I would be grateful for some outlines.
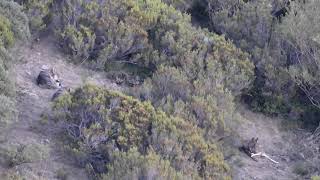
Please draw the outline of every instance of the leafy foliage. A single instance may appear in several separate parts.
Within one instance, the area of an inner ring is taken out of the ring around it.
[[[249,60],[249,55],[234,46],[232,42],[209,31],[192,27],[190,16],[176,10],[173,6],[169,6],[159,0],[153,0],[141,1],[137,0],[123,1],[108,0],[104,2],[100,1],[66,1],[54,2],[54,7],[57,11],[56,15],[60,21],[57,26],[59,41],[65,52],[73,56],[75,61],[80,63],[85,62],[89,65],[99,69],[110,70],[115,70],[114,64],[128,64],[140,70],[135,70],[136,74],[126,70],[124,65],[120,65],[125,74],[142,76],[143,72],[148,75],[141,78],[146,80],[142,86],[131,89],[128,93],[144,100],[150,100],[152,105],[163,110],[166,114],[175,116],[177,120],[184,119],[185,124],[181,129],[191,125],[196,127],[197,131],[201,132],[198,138],[202,141],[214,144],[217,139],[224,135],[227,125],[234,121],[234,97],[240,95],[250,88],[254,76],[253,65]],[[144,137],[148,137],[148,133],[124,128],[116,144],[118,149],[127,152],[134,147],[145,157],[148,153],[145,149]],[[197,166],[188,169],[201,169],[200,164],[196,165],[189,162],[176,167],[176,162],[170,160],[170,166],[179,171],[182,167]],[[195,173],[200,177],[216,177],[211,173],[216,170],[202,171]],[[160,157],[169,156],[170,152],[161,152],[150,145]],[[78,132],[69,128],[69,135],[78,136]],[[86,121],[91,118],[86,116],[79,118],[70,118]],[[128,114],[128,121],[140,121]],[[72,99],[65,99],[64,103],[75,101],[79,97]],[[135,105],[125,111],[135,111]],[[76,151],[79,156],[83,156],[83,151]],[[188,155],[178,155],[183,159],[188,158]],[[167,127],[162,131],[166,132],[172,127]],[[92,165],[96,172],[98,165]],[[184,176],[186,171],[178,172]],[[99,117],[99,122],[104,120]],[[143,127],[148,129],[148,124]],[[177,136],[184,133],[179,132]],[[126,139],[135,138],[129,141]],[[188,137],[192,135],[184,134]],[[204,151],[214,151],[209,149]]]
[[[1,46],[8,47],[12,46],[14,42],[14,35],[11,29],[11,25],[8,19],[2,16],[0,16],[0,42]]]
[[[320,178],[320,176],[312,176],[311,179],[314,180],[319,180]]]
[[[28,163],[36,161],[38,161],[47,157],[49,152],[48,153],[48,148],[44,145],[35,143],[35,144],[24,145],[20,144],[6,143],[2,143],[0,146],[0,160],[2,164],[6,164],[7,166],[11,167],[22,164],[23,163]]]
[[[112,161],[108,167],[108,173],[102,177],[105,179],[139,179],[143,178],[152,179],[185,179],[189,177],[185,177],[170,166],[170,162],[161,158],[160,156],[153,152],[149,153],[144,156],[139,153],[136,149],[131,149],[127,152],[117,152],[113,153],[112,157]],[[191,177],[194,179],[198,179],[201,177]]]
[[[59,118],[65,122],[64,126],[69,135],[74,141],[72,148],[78,154],[82,154],[82,159],[85,164],[89,164],[98,173],[109,172],[104,176],[109,177],[132,175],[139,177],[148,172],[153,172],[161,177],[194,178],[220,178],[226,176],[229,168],[224,164],[222,155],[217,146],[212,142],[206,141],[203,137],[203,131],[190,122],[178,117],[169,117],[162,111],[155,110],[149,102],[142,102],[127,96],[90,85],[86,85],[72,93],[61,98],[54,104]],[[141,167],[136,167],[136,169],[132,169],[135,163],[141,164]],[[128,167],[117,173],[120,167]],[[106,170],[103,164],[107,165],[108,169]],[[144,169],[147,172],[139,172]],[[119,173],[126,172],[125,174]]]
[[[0,97],[1,102],[0,109],[0,118],[1,116],[0,125],[2,127],[7,127],[11,122],[11,121],[15,119],[16,115],[15,102],[9,97],[5,96],[1,94]]]
[[[224,34],[229,38],[240,48],[251,55],[252,62],[255,64],[255,73],[256,77],[252,88],[244,98],[254,109],[260,111],[273,115],[281,114],[291,119],[301,119],[308,124],[317,124],[317,120],[313,117],[316,109],[310,106],[317,105],[317,92],[318,86],[315,79],[318,79],[316,73],[318,54],[317,34],[319,27],[310,24],[318,24],[317,13],[314,7],[320,6],[317,1],[268,1],[264,0],[246,1],[233,1],[207,0],[208,7],[207,11],[211,21],[211,25],[210,29],[219,34]],[[307,100],[309,98],[309,105],[306,106]]]
[[[16,117],[15,102],[14,98],[15,94],[15,92],[11,90],[14,89],[14,85],[10,80],[8,73],[8,64],[11,58],[10,57],[7,51],[4,47],[0,47],[0,98],[1,102],[0,107],[0,128],[7,127]]]
[[[165,0],[162,2],[164,2],[169,5],[170,5],[183,12],[185,12],[192,8],[193,5],[197,2],[199,1],[197,0]]]
[[[304,96],[304,101],[308,100],[310,102],[309,104],[315,107],[319,110],[320,108],[319,103],[320,105],[319,91],[320,93],[319,68],[318,64],[320,61],[319,36],[319,32],[320,26],[312,24],[317,24],[320,20],[318,17],[319,12],[315,8],[320,7],[320,3],[316,1],[311,1],[304,4],[297,3],[292,6],[292,12],[297,12],[295,16],[292,14],[288,15],[279,28],[281,31],[283,40],[286,45],[283,49],[288,53],[289,57],[287,60],[289,65],[287,71],[290,76],[290,80],[292,80],[299,88],[299,89]],[[303,109],[311,115],[306,118],[313,119],[307,123],[313,123],[313,125],[318,125],[319,121],[318,119],[312,116],[312,112],[310,106]],[[300,8],[303,6],[305,8]]]
[[[190,17],[159,1],[138,1],[134,0],[130,1],[116,1],[110,0],[104,3],[96,1],[87,2],[81,1],[65,1],[55,5],[61,10],[59,16],[61,20],[59,28],[61,43],[65,50],[79,60],[92,59],[91,64],[96,64],[97,68],[101,68],[113,61],[132,64],[138,67],[143,67],[155,71],[162,64],[173,66],[185,66],[193,61],[200,61],[193,64],[201,63],[204,67],[206,62],[215,59],[221,59],[224,68],[231,72],[226,79],[229,79],[237,73],[238,83],[246,87],[252,75],[252,65],[249,63],[247,55],[242,54],[229,43],[209,32],[192,27]],[[197,69],[189,69],[190,76],[195,76]],[[244,87],[230,87],[231,90],[241,91]],[[217,39],[217,46],[213,47],[216,39]],[[226,44],[226,47],[219,47],[220,43],[222,45]],[[221,53],[227,53],[223,57]],[[229,85],[234,82],[228,82]],[[239,65],[238,69],[234,69]]]
[[[25,178],[23,177],[17,172],[13,170],[8,170],[10,171],[7,171],[1,174],[1,177],[5,180],[22,180]]]
[[[29,31],[28,20],[27,16],[23,13],[22,8],[21,6],[20,6],[16,3],[12,1],[5,0],[0,2],[0,12],[1,16],[6,17],[10,23],[11,29],[17,39],[26,40],[30,35]]]
[[[18,3],[23,6],[23,11],[29,18],[29,27],[31,32],[35,35],[45,30],[52,21],[52,13],[50,7],[52,6],[53,0],[16,0],[14,1]]]
[[[319,1],[288,0],[204,0],[93,0],[89,1],[77,0],[15,0],[23,6],[23,10],[28,16],[31,31],[36,34],[44,29],[55,30],[60,45],[65,53],[71,55],[76,63],[84,63],[93,68],[107,71],[120,82],[124,79],[134,88],[129,88],[127,93],[143,101],[142,102],[118,93],[106,91],[96,87],[86,86],[58,100],[56,106],[59,115],[64,124],[69,136],[73,140],[70,149],[87,168],[99,173],[106,179],[128,178],[133,177],[138,179],[144,177],[152,178],[183,179],[212,178],[219,179],[227,173],[216,142],[237,119],[235,115],[235,103],[240,97],[254,109],[272,115],[282,115],[291,120],[301,119],[306,124],[315,127],[319,124],[320,107],[319,58]],[[21,11],[21,7],[12,1],[0,1],[0,99],[4,102],[0,106],[0,115],[5,124],[14,114],[14,102],[8,75],[8,63],[10,59],[6,49],[14,43],[15,37],[22,38],[25,33],[28,37],[27,18]],[[208,25],[209,30],[195,27]],[[185,13],[192,13],[192,17]]]
[[[21,7],[17,4],[11,1],[1,1],[0,4],[0,103],[0,126],[1,128],[5,127],[13,121],[16,117],[15,102],[14,98],[15,94],[14,90],[14,85],[11,81],[9,74],[9,67],[12,59],[7,49],[13,45],[16,39],[27,39],[29,34],[27,20],[26,16],[21,12]]]

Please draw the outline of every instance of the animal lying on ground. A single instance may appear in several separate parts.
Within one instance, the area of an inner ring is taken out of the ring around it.
[[[43,68],[40,72],[37,78],[37,85],[43,88],[50,89],[56,89],[62,87],[61,82],[56,72],[55,73],[55,69],[51,68],[49,69]]]
[[[257,147],[258,138],[252,138],[252,139],[245,141],[244,141],[242,145],[239,149],[245,153],[254,160],[257,161],[254,157],[258,156],[267,158],[268,159],[274,163],[276,164],[280,163],[274,160],[269,156],[266,153],[262,152],[257,152],[257,148],[256,145]]]
[[[256,148],[258,140],[258,138],[254,138],[254,136],[252,139],[244,141],[242,144],[242,146],[238,149],[241,151],[242,151],[247,154],[247,155],[253,159],[251,156],[252,154],[256,154],[257,152]]]

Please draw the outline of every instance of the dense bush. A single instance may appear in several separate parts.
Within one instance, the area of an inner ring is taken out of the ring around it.
[[[318,65],[318,35],[319,27],[310,24],[318,24],[319,20],[317,15],[316,9],[319,5],[319,1],[268,1],[264,0],[244,1],[208,0],[206,10],[211,20],[210,29],[219,34],[224,34],[227,38],[232,39],[235,44],[244,51],[250,53],[252,61],[255,65],[255,73],[256,77],[252,88],[244,98],[254,109],[273,115],[283,115],[290,119],[299,119],[313,126],[318,124],[318,120],[316,119],[318,102],[319,86],[316,79],[318,79],[317,71]]]
[[[50,8],[51,7],[52,7],[53,0],[13,0],[18,3],[23,7],[23,11],[29,18],[29,28],[33,35],[37,36],[43,31],[47,29],[50,24],[52,20],[52,13],[53,13]]]
[[[155,153],[153,152],[149,153],[146,155],[142,155],[135,149],[131,149],[127,152],[117,152],[113,153],[112,158],[112,162],[107,166],[108,170],[107,174],[102,177],[106,180],[113,179],[143,179],[141,178],[150,179],[187,179],[191,177],[184,176],[180,173],[178,173],[175,169],[170,166],[170,162],[167,160],[165,160]],[[195,179],[201,179],[195,175],[191,178]]]
[[[218,148],[214,145],[236,119],[234,112],[235,102],[240,96],[254,109],[272,115],[283,115],[289,119],[300,119],[313,127],[318,126],[320,113],[319,52],[319,1],[245,0],[111,0],[93,0],[89,1],[77,0],[16,0],[31,19],[30,28],[36,34],[50,24],[55,28],[59,43],[65,53],[71,55],[76,63],[85,63],[92,67],[114,73],[117,79],[131,81],[129,84],[135,87],[129,89],[128,93],[143,101],[90,86],[85,87],[58,100],[56,106],[58,112],[72,141],[70,149],[87,168],[100,173],[104,179],[112,179],[133,177],[138,179],[142,177],[154,178],[158,176],[170,179],[201,178],[219,178],[225,175],[226,169]],[[26,18],[21,12],[21,8],[11,1],[1,1],[0,6],[0,98],[6,103],[0,104],[0,115],[6,123],[15,112],[10,110],[14,105],[7,75],[9,58],[5,48],[10,47],[14,41],[14,37],[21,37],[27,31]],[[209,24],[208,29],[195,28],[199,25]],[[186,12],[194,15],[192,19]]]
[[[199,4],[199,0],[163,0],[164,3],[165,1],[165,3],[174,7],[178,10],[183,11],[181,12],[186,12],[193,8],[193,6],[195,6],[198,2]]]
[[[13,86],[14,85],[10,83],[10,79],[8,73],[8,72],[12,59],[10,55],[7,50],[3,47],[0,47],[0,80],[1,78],[0,85],[0,93],[6,96],[12,97],[13,95],[14,97],[14,91],[12,91]]]
[[[0,45],[7,48],[8,47],[12,46],[14,42],[14,35],[11,28],[11,24],[8,19],[2,16],[0,16],[0,41]]]
[[[134,75],[148,74],[150,77],[141,88],[137,88],[129,92],[144,100],[150,100],[155,106],[160,107],[169,114],[174,114],[195,123],[206,131],[206,138],[211,138],[222,135],[226,122],[233,121],[234,97],[249,89],[254,75],[253,65],[249,60],[249,56],[224,38],[204,30],[193,27],[189,16],[158,0],[136,1],[119,1],[109,0],[105,2],[97,1],[69,1],[65,0],[54,4],[59,13],[57,15],[60,20],[58,24],[60,42],[66,52],[70,54],[79,62],[86,61],[93,66],[107,70],[114,69],[114,64],[128,64],[141,70],[135,70]],[[174,107],[181,112],[174,112],[168,108],[163,107]],[[121,70],[126,71],[123,65]],[[123,75],[125,79],[129,75]]]
[[[46,158],[47,157],[49,152],[47,147],[45,145],[34,143],[36,144],[28,144],[28,145],[9,143],[1,143],[0,146],[0,163],[8,166],[11,167],[25,163],[29,163],[37,161],[39,161]]]
[[[57,28],[59,41],[65,52],[73,56],[74,61],[81,63],[85,61],[88,65],[101,69],[118,71],[113,67],[117,65],[125,78],[131,75],[142,77],[145,81],[142,86],[131,89],[129,93],[145,101],[150,100],[152,105],[164,111],[168,115],[161,115],[163,119],[158,124],[154,124],[153,115],[161,119],[157,112],[155,112],[150,104],[141,103],[142,109],[136,109],[138,105],[131,105],[131,100],[126,104],[125,108],[115,114],[114,109],[102,108],[95,114],[88,113],[88,107],[95,106],[106,101],[106,96],[116,96],[101,90],[90,92],[92,88],[87,87],[58,102],[63,104],[62,108],[67,110],[65,119],[71,123],[66,125],[69,135],[81,143],[78,148],[70,148],[78,158],[92,165],[95,172],[99,171],[97,163],[112,164],[112,156],[120,156],[125,158],[131,154],[122,154],[114,155],[108,151],[89,148],[87,146],[96,146],[86,138],[102,127],[102,134],[111,134],[109,128],[119,128],[120,134],[110,139],[104,136],[99,138],[105,139],[108,148],[114,148],[127,153],[136,148],[139,153],[138,159],[144,158],[152,166],[156,161],[147,160],[149,153],[155,153],[155,158],[168,159],[169,161],[163,163],[164,168],[168,162],[173,170],[164,173],[160,166],[156,171],[161,174],[168,174],[168,177],[187,177],[191,178],[202,177],[210,178],[224,176],[223,161],[220,157],[218,148],[214,145],[217,139],[223,136],[228,126],[236,120],[234,109],[234,98],[249,89],[254,75],[253,65],[249,60],[249,55],[243,52],[223,37],[202,29],[193,27],[189,16],[158,0],[141,1],[137,0],[123,1],[108,0],[104,1],[75,1],[65,0],[54,3],[55,15],[58,20],[55,24]],[[182,140],[189,145],[178,145],[171,153],[167,148],[167,143],[175,145],[178,138],[190,138],[194,140]],[[87,100],[91,99],[90,93],[94,93],[98,91],[100,98],[93,102],[80,100],[80,95]],[[135,171],[152,171],[144,168],[144,164]],[[93,151],[99,151],[101,160],[93,155]],[[147,131],[140,132],[144,129],[152,128],[152,137]],[[127,171],[134,174],[127,174],[139,177],[145,175]],[[142,117],[137,118],[135,113],[143,113]],[[162,138],[153,139],[155,133]],[[173,135],[170,129],[178,129]],[[116,174],[107,174],[106,178]],[[92,126],[92,119],[97,124]],[[129,123],[118,123],[119,120]],[[138,112],[144,109],[148,112]],[[118,166],[124,166],[122,161]],[[170,124],[164,125],[162,121]],[[186,150],[184,146],[190,146]],[[162,127],[160,132],[158,126]],[[81,128],[85,124],[86,128]],[[143,119],[144,114],[147,118]]]
[[[7,125],[11,123],[15,118],[16,113],[15,106],[15,99],[14,101],[15,92],[11,90],[14,89],[14,85],[10,80],[8,73],[8,60],[10,60],[10,55],[9,57],[7,50],[3,48],[5,47],[0,47],[0,101],[0,127],[7,127]]]
[[[320,176],[313,176],[312,175],[311,180],[319,180],[320,178]]]
[[[25,40],[26,39],[29,37],[29,31],[28,20],[27,16],[23,13],[22,8],[21,6],[20,6],[16,3],[12,1],[6,0],[4,0],[0,2],[0,14],[2,17],[6,17],[10,23],[11,29],[17,39]]]
[[[14,44],[15,40],[24,39],[28,38],[29,31],[28,30],[28,21],[25,15],[21,11],[21,7],[17,4],[11,1],[1,1],[0,4],[0,103],[0,128],[6,127],[9,123],[16,118],[15,102],[14,97],[15,96],[14,85],[11,81],[9,74],[9,69],[12,59],[7,49]]]
[[[228,86],[234,82],[233,75],[236,75],[236,81],[246,87],[248,82],[252,75],[252,67],[248,61],[247,56],[236,49],[231,44],[209,32],[192,27],[190,17],[159,1],[118,1],[110,0],[106,2],[94,1],[89,2],[81,1],[63,1],[54,5],[60,10],[58,14],[61,20],[58,26],[60,35],[61,44],[68,53],[73,55],[80,62],[87,59],[91,59],[90,64],[97,64],[97,68],[103,68],[113,62],[123,63],[145,68],[154,71],[162,64],[187,68],[191,76],[195,76],[199,67],[193,67],[201,64],[205,67],[207,61],[217,60],[223,67],[225,71],[229,71],[226,78],[233,82],[229,82]],[[200,61],[189,67],[185,67],[187,63],[191,63],[193,61]],[[231,87],[241,91],[243,87]],[[228,55],[221,55],[226,52]]]
[[[75,60],[79,62],[88,59],[95,59],[97,62],[91,61],[91,65],[96,62],[96,68],[104,69],[105,62],[116,60],[126,63],[136,63],[143,64],[143,62],[137,60],[141,59],[139,56],[143,49],[147,48],[146,40],[146,32],[139,26],[138,22],[134,22],[131,19],[124,22],[126,15],[132,13],[128,9],[133,9],[131,1],[115,1],[110,0],[106,1],[93,1],[89,2],[83,1],[62,1],[59,3],[55,3],[58,13],[57,14],[59,21],[58,25],[60,41],[66,52],[74,56]]]
[[[5,180],[22,180],[26,179],[17,172],[13,170],[11,170],[1,173],[1,177]]]
[[[224,34],[229,38],[239,47],[250,54],[255,65],[256,78],[253,87],[246,97],[248,102],[256,109],[267,113],[274,114],[281,112],[285,103],[282,100],[287,98],[281,97],[281,92],[279,92],[286,82],[280,83],[284,78],[288,78],[287,74],[281,69],[283,60],[279,60],[280,56],[275,57],[281,53],[277,48],[278,43],[274,29],[279,24],[276,18],[272,17],[272,12],[278,9],[278,1],[270,2],[272,1],[259,0],[249,1],[239,0],[241,1],[223,0],[208,0],[208,14],[211,20],[211,29],[220,34]]]
[[[30,19],[30,30],[36,34],[51,23],[55,29],[58,40],[63,50],[79,63],[85,63],[92,67],[109,71],[117,71],[129,80],[137,78],[139,82],[145,80],[142,86],[131,89],[129,93],[147,102],[141,102],[130,97],[107,91],[91,86],[87,86],[57,100],[56,107],[72,142],[69,148],[83,165],[87,164],[96,172],[103,173],[105,178],[121,176],[126,177],[133,176],[138,178],[144,176],[155,177],[159,175],[166,178],[188,179],[207,178],[221,178],[228,175],[228,169],[224,162],[220,151],[216,145],[216,139],[220,138],[224,133],[228,124],[236,120],[234,113],[234,99],[250,88],[254,76],[253,65],[249,60],[250,56],[234,46],[232,42],[207,30],[200,29],[192,26],[190,16],[177,10],[187,11],[200,1],[192,1],[128,0],[85,1],[79,0],[46,1],[32,0],[15,1],[23,5],[24,11]],[[122,167],[128,168],[120,171]],[[137,164],[142,166],[133,167]],[[119,67],[118,71],[115,66]]]
[[[0,118],[1,116],[0,123],[0,127],[7,127],[11,122],[12,124],[12,120],[15,120],[16,116],[16,114],[15,103],[13,99],[4,95],[0,94],[0,99],[1,103],[0,108]]]
[[[95,172],[102,173],[108,172],[104,177],[112,177],[116,179],[123,177],[141,177],[147,174],[150,178],[154,176],[183,179],[203,178],[216,179],[227,178],[228,168],[224,161],[221,153],[213,141],[210,142],[205,140],[203,131],[192,123],[181,118],[172,116],[167,116],[164,112],[156,110],[149,102],[142,102],[127,96],[90,85],[86,85],[72,93],[59,98],[55,103],[55,107],[58,118],[64,122],[64,127],[69,136],[75,142],[70,145],[73,152],[76,154],[79,161],[92,167]],[[134,165],[142,165],[137,167]]]
[[[320,13],[316,9],[320,7],[320,1],[311,1],[304,3],[294,3],[291,8],[292,13],[285,18],[279,27],[279,29],[284,46],[281,49],[287,53],[287,61],[288,68],[286,69],[290,77],[290,79],[299,88],[300,92],[299,102],[304,111],[307,112],[304,116],[306,122],[314,126],[319,125],[320,121],[317,117],[320,112],[320,80],[319,82],[320,73],[319,72],[320,68],[319,64],[320,60],[320,46],[319,34],[320,26],[318,25],[320,21],[319,17]],[[306,102],[310,106],[305,106]],[[311,106],[316,108],[309,107]]]

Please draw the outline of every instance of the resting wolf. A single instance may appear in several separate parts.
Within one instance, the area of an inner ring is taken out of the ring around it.
[[[51,69],[42,69],[39,74],[37,78],[37,85],[43,88],[52,89],[56,89],[61,87],[61,83],[59,79],[57,74],[53,68],[49,68]]]
[[[245,153],[250,157],[252,156],[250,155],[257,153],[256,146],[257,146],[258,138],[253,138],[249,140],[246,140],[239,149]]]

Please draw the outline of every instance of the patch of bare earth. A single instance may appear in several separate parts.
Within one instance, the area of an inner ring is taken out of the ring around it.
[[[263,157],[255,157],[256,161],[255,161],[245,154],[240,152],[235,155],[229,160],[233,165],[234,179],[239,180],[283,180],[306,179],[300,175],[293,171],[298,164],[301,164],[307,162],[305,151],[301,151],[301,143],[306,132],[302,131],[300,132],[292,130],[285,130],[282,128],[282,119],[273,117],[271,118],[259,113],[255,113],[247,109],[243,106],[237,109],[243,118],[237,130],[238,136],[245,140],[254,137],[259,137],[257,151],[260,152],[264,152],[271,157],[271,158],[279,163],[277,164]]]
[[[83,169],[76,167],[66,159],[65,155],[59,151],[59,144],[55,137],[56,133],[60,131],[52,124],[47,122],[44,126],[45,118],[43,115],[50,115],[51,103],[51,97],[57,90],[42,89],[36,85],[36,78],[43,65],[55,68],[60,76],[63,85],[69,87],[78,87],[86,83],[90,83],[105,87],[109,89],[120,90],[118,86],[105,78],[105,74],[91,71],[84,68],[67,62],[66,58],[58,50],[52,40],[46,39],[41,41],[32,48],[28,45],[24,45],[16,48],[13,52],[13,56],[18,60],[13,69],[13,73],[16,78],[17,94],[17,107],[19,112],[18,121],[14,123],[8,131],[7,138],[10,143],[16,143],[26,145],[36,143],[44,144],[49,147],[49,155],[46,159],[35,162],[18,165],[10,169],[24,175],[28,180],[49,179],[57,179],[57,170],[62,169],[69,174],[68,179],[81,180],[88,179]],[[1,167],[0,173],[9,170],[7,167]]]

